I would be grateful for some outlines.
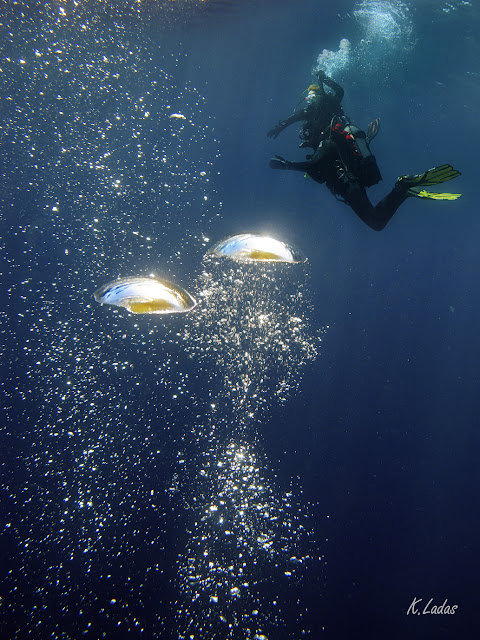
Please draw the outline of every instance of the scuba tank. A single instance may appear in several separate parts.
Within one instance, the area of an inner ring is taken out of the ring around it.
[[[367,188],[376,184],[382,179],[375,158],[370,149],[365,132],[355,125],[347,124],[340,119],[336,119],[332,121],[331,132],[331,138],[336,144],[339,151],[340,158],[346,177],[350,173],[359,181],[362,186]]]

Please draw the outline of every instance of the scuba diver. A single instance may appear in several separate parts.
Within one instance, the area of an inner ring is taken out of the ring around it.
[[[432,200],[456,200],[461,194],[429,192],[423,189],[452,179],[462,174],[450,165],[445,164],[428,170],[422,174],[402,176],[398,178],[391,192],[376,205],[372,206],[365,189],[378,183],[382,178],[375,159],[370,150],[369,143],[378,134],[380,123],[378,118],[370,124],[366,133],[350,123],[343,113],[338,97],[343,97],[343,89],[322,73],[318,77],[325,85],[338,87],[334,97],[323,91],[316,92],[316,101],[311,101],[306,109],[297,112],[267,133],[268,137],[275,137],[287,126],[302,119],[307,120],[301,135],[303,141],[299,147],[311,146],[315,152],[302,162],[290,162],[280,156],[276,156],[270,160],[270,167],[276,169],[286,169],[302,171],[319,183],[325,183],[334,196],[348,204],[364,223],[376,231],[381,231],[393,216],[401,204],[409,197],[415,197]],[[330,120],[325,124],[325,119],[330,113]],[[325,99],[323,105],[320,99]]]
[[[308,87],[306,96],[307,106],[303,109],[294,112],[292,116],[280,122],[267,133],[268,137],[276,138],[285,128],[296,122],[305,121],[300,136],[302,140],[300,147],[310,147],[316,151],[334,116],[343,117],[344,113],[341,104],[344,94],[344,89],[321,70],[317,74],[318,84],[313,84]],[[323,84],[332,89],[333,93],[325,91]]]

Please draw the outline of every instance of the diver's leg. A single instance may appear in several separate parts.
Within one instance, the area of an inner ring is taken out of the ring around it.
[[[391,192],[374,207],[370,204],[364,188],[354,182],[342,186],[336,190],[352,208],[362,220],[372,228],[378,231],[382,230],[393,216],[401,204],[409,197],[417,197],[422,199],[452,201],[460,197],[459,193],[449,193],[427,192],[421,187],[440,184],[459,176],[460,172],[447,163],[428,170],[422,174],[411,176],[403,176],[399,178]]]
[[[402,185],[395,185],[391,192],[374,207],[369,200],[365,189],[355,182],[349,183],[341,191],[341,195],[345,201],[366,224],[371,228],[377,231],[381,231],[391,219],[399,207],[408,197],[407,189]]]
[[[390,193],[379,202],[377,204],[374,209],[375,215],[375,223],[378,231],[383,229],[393,216],[401,205],[409,196],[408,190],[405,189],[404,186],[400,184],[396,184],[393,188]]]

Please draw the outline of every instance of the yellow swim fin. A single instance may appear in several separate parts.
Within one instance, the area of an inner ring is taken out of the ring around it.
[[[397,182],[403,184],[409,188],[414,187],[422,187],[431,186],[445,182],[455,178],[461,175],[461,173],[448,164],[444,164],[437,167],[432,168],[421,174],[415,175],[408,175],[400,177]]]
[[[462,194],[452,193],[445,193],[429,192],[413,187],[408,190],[408,195],[424,199],[437,200],[443,200],[452,201],[460,198]]]

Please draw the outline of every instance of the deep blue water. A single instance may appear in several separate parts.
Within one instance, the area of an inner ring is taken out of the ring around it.
[[[480,61],[480,12],[473,2],[319,2],[212,3],[210,11],[193,1],[129,7],[88,3],[12,3],[1,19],[2,126],[1,218],[2,330],[2,450],[1,635],[6,638],[294,638],[445,639],[478,637],[479,569],[479,350],[477,334],[480,223],[475,199]],[[271,172],[267,162],[274,153],[301,160],[295,125],[272,142],[265,133],[300,101],[321,51],[337,52],[342,37],[351,43],[350,58],[328,70],[345,87],[344,110],[361,128],[380,116],[382,129],[372,144],[384,181],[368,191],[373,201],[384,196],[398,176],[448,162],[463,173],[447,189],[464,194],[455,202],[406,201],[382,233],[373,232],[323,187],[294,172]],[[133,316],[95,303],[92,292],[111,279],[153,273],[176,280],[198,297],[200,310],[188,317]],[[218,238],[245,231],[269,232],[300,248],[308,257],[307,266],[245,267],[201,262],[207,247]],[[454,615],[406,615],[414,597],[425,603],[458,605]]]

